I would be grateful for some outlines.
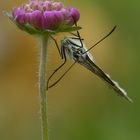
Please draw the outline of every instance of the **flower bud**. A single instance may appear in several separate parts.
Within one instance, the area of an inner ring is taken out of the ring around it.
[[[31,29],[27,29],[30,27],[35,30],[41,32],[50,31],[50,30],[54,31],[58,30],[57,31],[61,30],[62,31],[64,27],[68,27],[72,29],[72,26],[78,21],[80,17],[80,13],[74,8],[68,7],[70,8],[65,8],[62,2],[54,2],[50,0],[43,1],[41,0],[30,0],[30,2],[26,4],[25,3],[22,7],[16,8],[14,8],[12,12],[12,17],[10,17],[20,28],[24,30],[24,29],[29,31]]]

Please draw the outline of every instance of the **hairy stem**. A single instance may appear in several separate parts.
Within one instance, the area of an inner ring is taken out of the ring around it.
[[[46,69],[47,65],[46,67],[47,61],[47,51],[48,37],[46,36],[42,36],[42,39],[41,37],[42,44],[40,50],[41,50],[40,53],[40,58],[39,73],[39,90],[40,102],[41,118],[41,124],[42,136],[42,140],[48,140],[48,128],[47,124],[48,126],[47,121],[47,102],[46,87]]]

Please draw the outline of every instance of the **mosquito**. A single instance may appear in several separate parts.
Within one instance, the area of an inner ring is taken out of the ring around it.
[[[58,49],[59,48],[56,40],[52,37],[53,41],[54,40],[58,50],[61,56],[61,57],[64,61],[58,68],[54,70],[54,71],[49,78],[47,82],[47,89],[52,87],[56,85],[65,75],[73,66],[77,63],[83,66],[90,71],[96,75],[101,79],[110,87],[114,90],[117,94],[118,95],[126,99],[130,102],[133,102],[131,98],[129,98],[126,91],[120,87],[118,83],[111,79],[111,77],[107,74],[96,64],[94,59],[89,51],[92,49],[101,42],[113,33],[116,28],[116,26],[114,26],[112,30],[105,36],[96,43],[91,47],[88,49],[86,48],[82,38],[81,37],[79,31],[77,31],[77,34],[71,33],[74,36],[66,37],[61,41],[61,50]],[[65,65],[68,59],[70,59],[74,61],[74,62],[65,72],[57,81],[50,85],[49,84],[50,79],[52,78],[57,71]]]

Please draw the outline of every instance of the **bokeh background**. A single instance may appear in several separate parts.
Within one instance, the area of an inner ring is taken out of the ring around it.
[[[106,72],[110,74],[114,80],[118,81],[122,87],[126,89],[130,97],[134,100],[133,104],[128,103],[127,101],[116,96],[114,92],[107,87],[103,82],[89,71],[78,65],[76,65],[60,83],[48,91],[48,100],[49,134],[50,140],[140,140],[140,81],[139,77],[140,67],[140,6],[140,0],[119,0],[115,1],[111,0],[70,0],[72,1],[62,0],[68,5],[78,8],[81,14],[79,25],[83,27],[81,31],[81,35],[85,40],[87,47],[89,47],[111,30],[114,25],[118,25],[116,31],[108,38],[99,45],[94,48],[91,52],[96,59],[96,63]],[[5,10],[10,11],[14,7],[28,1],[26,0],[1,0],[0,3],[0,140],[41,140],[39,112],[39,104],[37,83],[38,79],[38,62],[39,54],[38,39],[27,34],[17,29],[17,27],[9,21],[7,17],[3,16],[2,11]],[[61,62],[61,60],[52,41],[48,47],[49,52],[48,61],[48,76]],[[52,82],[64,72],[72,62],[69,62],[56,76],[52,81]],[[56,40],[61,40],[66,34],[63,34],[56,36]]]

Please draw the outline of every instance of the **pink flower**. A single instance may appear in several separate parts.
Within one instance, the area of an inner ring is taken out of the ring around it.
[[[50,30],[55,30],[60,28],[64,26],[72,26],[78,21],[80,17],[80,13],[76,9],[69,7],[70,8],[65,8],[62,2],[54,2],[50,0],[43,1],[41,0],[29,0],[31,1],[27,4],[22,5],[24,6],[18,8],[14,8],[12,12],[12,18],[18,25],[23,26],[28,24],[29,25],[36,29],[41,31]]]

